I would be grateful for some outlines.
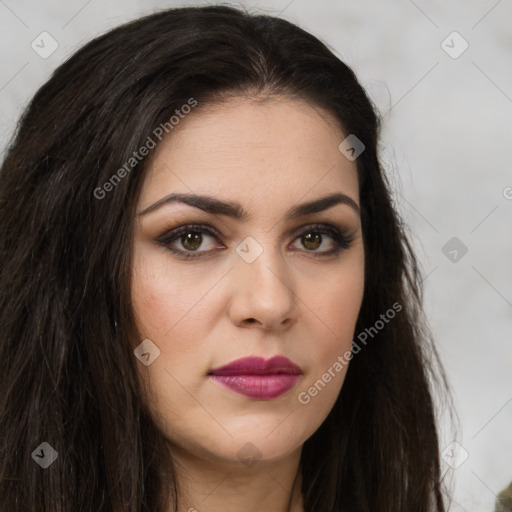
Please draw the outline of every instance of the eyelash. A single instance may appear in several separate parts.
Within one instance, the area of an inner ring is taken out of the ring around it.
[[[179,240],[180,236],[193,232],[193,233],[206,234],[218,239],[220,238],[220,234],[210,226],[199,224],[187,224],[167,232],[157,238],[156,242],[175,254],[185,259],[197,258],[201,257],[205,254],[211,253],[213,251],[195,251],[179,250],[169,246],[176,240]],[[307,226],[304,230],[300,232],[295,236],[294,240],[311,233],[322,234],[327,234],[334,240],[336,247],[328,251],[324,251],[318,252],[305,249],[305,252],[310,253],[315,257],[325,257],[337,254],[341,251],[349,248],[354,238],[346,233],[341,232],[338,228],[328,224],[313,224]]]

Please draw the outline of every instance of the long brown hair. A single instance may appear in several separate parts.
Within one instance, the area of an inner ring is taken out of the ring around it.
[[[165,512],[169,495],[178,511],[175,473],[163,434],[156,428],[143,401],[133,348],[140,343],[130,303],[131,262],[135,208],[147,167],[147,157],[135,162],[112,187],[104,187],[161,124],[193,97],[201,106],[234,95],[301,98],[334,114],[344,135],[355,134],[366,148],[357,159],[365,257],[365,292],[355,332],[367,330],[396,302],[403,309],[353,357],[337,402],[320,428],[304,443],[301,460],[302,488],[306,512],[377,511],[381,512],[444,511],[433,386],[447,384],[422,316],[422,284],[418,265],[391,200],[389,186],[379,164],[377,149],[379,119],[353,72],[318,39],[285,20],[223,6],[172,9],[142,18],[113,30],[88,43],[63,64],[39,90],[24,113],[0,171],[0,506],[2,511]],[[46,470],[36,463],[34,451],[48,449],[46,442],[58,456]]]

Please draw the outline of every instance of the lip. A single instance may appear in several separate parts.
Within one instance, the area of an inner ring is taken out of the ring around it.
[[[300,379],[302,372],[300,367],[284,356],[276,356],[267,360],[263,358],[252,356],[238,359],[224,366],[213,369],[208,374],[211,378],[235,392],[254,399],[267,400],[280,396],[290,390]]]

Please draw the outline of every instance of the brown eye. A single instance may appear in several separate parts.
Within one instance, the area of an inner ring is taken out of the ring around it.
[[[303,244],[306,249],[311,250],[316,250],[321,245],[322,241],[322,235],[318,234],[316,234],[308,233],[302,237]]]
[[[182,246],[186,249],[194,251],[198,249],[201,245],[202,241],[202,235],[198,232],[189,232],[180,238]]]
[[[160,236],[155,241],[164,246],[172,252],[183,258],[199,257],[220,248],[224,248],[219,241],[220,235],[210,227],[197,224],[198,225],[188,225],[182,226],[167,232]]]
[[[318,224],[310,226],[297,235],[295,244],[300,245],[297,248],[316,257],[333,256],[350,247],[353,237],[346,233],[342,232],[337,228],[328,224]]]

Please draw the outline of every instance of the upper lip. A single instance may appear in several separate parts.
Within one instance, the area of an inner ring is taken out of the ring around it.
[[[283,356],[276,356],[266,360],[263,357],[252,356],[241,358],[233,361],[224,366],[212,369],[209,373],[211,375],[223,376],[242,375],[270,375],[281,374],[298,375],[302,373],[301,368],[289,359]]]

